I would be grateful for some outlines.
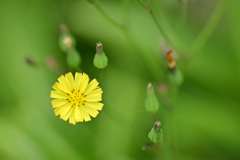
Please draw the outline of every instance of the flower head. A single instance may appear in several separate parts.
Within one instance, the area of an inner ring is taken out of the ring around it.
[[[56,82],[52,87],[54,90],[51,91],[50,97],[55,99],[51,101],[52,107],[55,108],[54,112],[56,116],[59,115],[61,119],[65,120],[65,121],[69,119],[69,123],[74,124],[75,126],[76,122],[90,121],[91,120],[90,116],[94,117],[94,118],[98,115],[98,111],[103,109],[103,104],[98,101],[102,101],[102,95],[103,91],[102,90],[98,85],[99,84],[96,79],[93,79],[89,84],[89,79],[88,75],[84,73],[80,73],[76,72],[75,75],[75,79],[70,71],[69,73],[68,73],[64,75],[66,76],[61,75],[58,79],[59,82]]]

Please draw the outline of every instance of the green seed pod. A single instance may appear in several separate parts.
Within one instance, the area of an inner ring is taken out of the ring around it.
[[[149,139],[153,142],[155,143],[162,142],[163,136],[162,128],[161,127],[161,123],[160,121],[156,121],[153,128],[151,130],[148,135]]]
[[[62,34],[61,36],[60,34],[59,43],[60,49],[64,52],[66,52],[70,49],[75,47],[76,46],[76,42],[74,38],[71,34]]]
[[[182,72],[176,68],[174,72],[170,72],[168,76],[170,83],[174,85],[179,86],[183,83],[184,79]]]
[[[67,63],[69,67],[77,69],[75,68],[78,68],[81,62],[81,57],[77,50],[73,49],[69,50],[68,49],[67,56]]]
[[[103,68],[107,67],[108,63],[108,59],[104,52],[103,51],[103,46],[101,42],[99,42],[98,44],[97,42],[96,48],[96,52],[93,62],[94,66],[99,69],[103,69]]]
[[[156,112],[158,110],[159,106],[158,100],[154,92],[154,89],[151,83],[149,83],[147,89],[147,94],[145,102],[145,106],[147,111],[150,112]]]

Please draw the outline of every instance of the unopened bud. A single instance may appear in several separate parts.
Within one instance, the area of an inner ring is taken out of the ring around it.
[[[64,37],[63,41],[64,43],[67,47],[69,50],[72,46],[72,41],[69,37],[65,36]]]
[[[162,142],[163,136],[162,128],[161,127],[161,123],[160,121],[156,121],[153,128],[151,130],[148,135],[149,139],[155,143]]]
[[[173,85],[180,86],[182,83],[184,79],[184,78],[180,70],[176,67],[176,63],[173,57],[172,52],[171,50],[167,52],[167,57],[168,67],[170,72],[168,76],[169,80]]]
[[[65,25],[61,25],[60,27],[61,33],[59,40],[60,49],[64,52],[66,52],[70,49],[74,48],[76,46],[76,42],[74,38],[69,32],[66,26]]]
[[[103,51],[103,46],[101,42],[100,42],[96,44],[96,52],[93,62],[95,67],[99,69],[103,69],[103,68],[107,67],[108,63],[108,59],[104,52]]]
[[[35,66],[36,64],[35,60],[33,58],[29,56],[28,55],[25,59],[26,63],[31,66]]]
[[[174,85],[179,86],[183,83],[184,79],[184,77],[182,73],[179,69],[177,69],[173,72],[175,73],[169,73],[168,77],[170,82]]]
[[[69,67],[74,68],[74,69],[79,68],[79,66],[81,62],[81,57],[77,50],[73,49],[72,49],[68,51],[67,56],[67,63]]]
[[[165,83],[160,83],[158,86],[158,90],[162,95],[166,93],[167,91],[167,87]]]
[[[156,112],[158,110],[159,106],[158,100],[154,92],[154,89],[151,83],[149,83],[147,89],[147,94],[145,102],[145,106],[147,111],[150,112]]]
[[[58,66],[56,59],[53,57],[47,57],[46,62],[47,67],[51,69],[56,69]]]
[[[60,26],[60,30],[62,34],[67,34],[68,33],[68,29],[66,25],[62,24]]]
[[[167,57],[168,67],[170,71],[174,71],[176,67],[176,63],[174,59],[173,60],[172,50],[171,50],[167,52]]]

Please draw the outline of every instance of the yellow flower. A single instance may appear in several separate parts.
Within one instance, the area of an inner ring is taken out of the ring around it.
[[[71,72],[70,72],[66,74],[65,73],[65,78],[62,74],[58,79],[59,82],[56,82],[52,87],[54,90],[51,91],[50,97],[55,99],[51,101],[52,107],[55,108],[54,112],[56,116],[59,115],[61,119],[65,120],[65,121],[69,119],[69,123],[74,124],[75,126],[76,122],[90,121],[91,120],[90,115],[95,118],[98,114],[98,110],[102,110],[103,106],[104,105],[98,101],[102,101],[102,95],[103,91],[102,90],[98,85],[99,84],[96,79],[93,79],[89,84],[89,79],[88,75],[84,73],[80,73],[76,72],[75,75],[75,80]]]

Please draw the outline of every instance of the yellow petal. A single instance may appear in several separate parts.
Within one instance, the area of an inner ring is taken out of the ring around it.
[[[85,102],[86,107],[90,107],[95,109],[98,110],[102,110],[102,109],[104,105],[103,103],[97,102]]]
[[[75,110],[74,112],[75,108],[73,108],[73,110],[71,114],[70,113],[69,123],[75,125],[76,123],[75,117],[74,114]]]
[[[73,89],[76,90],[75,85],[75,84],[72,73],[70,72],[66,74],[65,73],[65,77],[72,91]]]
[[[83,122],[83,117],[80,109],[78,105],[77,107],[76,105],[74,113],[76,121],[79,122]]]
[[[65,94],[60,93],[56,91],[54,91],[52,90],[50,94],[50,97],[53,98],[67,98],[69,97]]]
[[[56,86],[60,83],[57,82],[56,81],[52,87],[54,90],[61,92],[61,90],[58,90],[60,89]]]
[[[101,94],[98,94],[94,95],[88,96],[83,99],[84,100],[88,102],[95,102],[103,100],[102,99],[102,95]]]
[[[82,105],[81,108],[81,109],[84,121],[86,122],[91,120],[91,119],[88,113]]]
[[[76,90],[79,90],[80,82],[81,84],[82,74],[77,72],[75,74],[75,82]]]
[[[83,73],[82,79],[80,84],[79,91],[80,89],[80,94],[84,93],[85,90],[88,84],[89,80],[89,78],[87,74]]]
[[[52,108],[56,108],[61,106],[69,102],[64,98],[59,98],[61,99],[55,99],[51,101],[52,107]]]
[[[102,95],[103,92],[101,88],[99,88],[95,90],[86,95],[86,98],[96,97],[94,96],[98,95]]]
[[[62,115],[59,117],[65,121],[68,119],[71,114],[73,110],[73,107],[71,107],[67,114],[63,115]]]
[[[89,114],[93,117],[95,118],[99,113],[96,109],[92,109],[94,108],[88,106],[84,106],[84,107]]]
[[[72,103],[66,103],[66,104],[59,107],[54,110],[55,116],[60,115],[65,115],[70,109],[72,105],[70,104]]]
[[[99,83],[98,82],[96,79],[93,79],[88,85],[84,93],[85,95],[89,93],[95,89],[96,89]]]
[[[59,82],[67,88],[69,89],[67,90],[71,90],[71,89],[66,79],[62,74],[58,79]]]
[[[57,86],[57,88],[63,92],[67,93],[71,93],[70,89],[67,87],[62,83],[58,83]]]

